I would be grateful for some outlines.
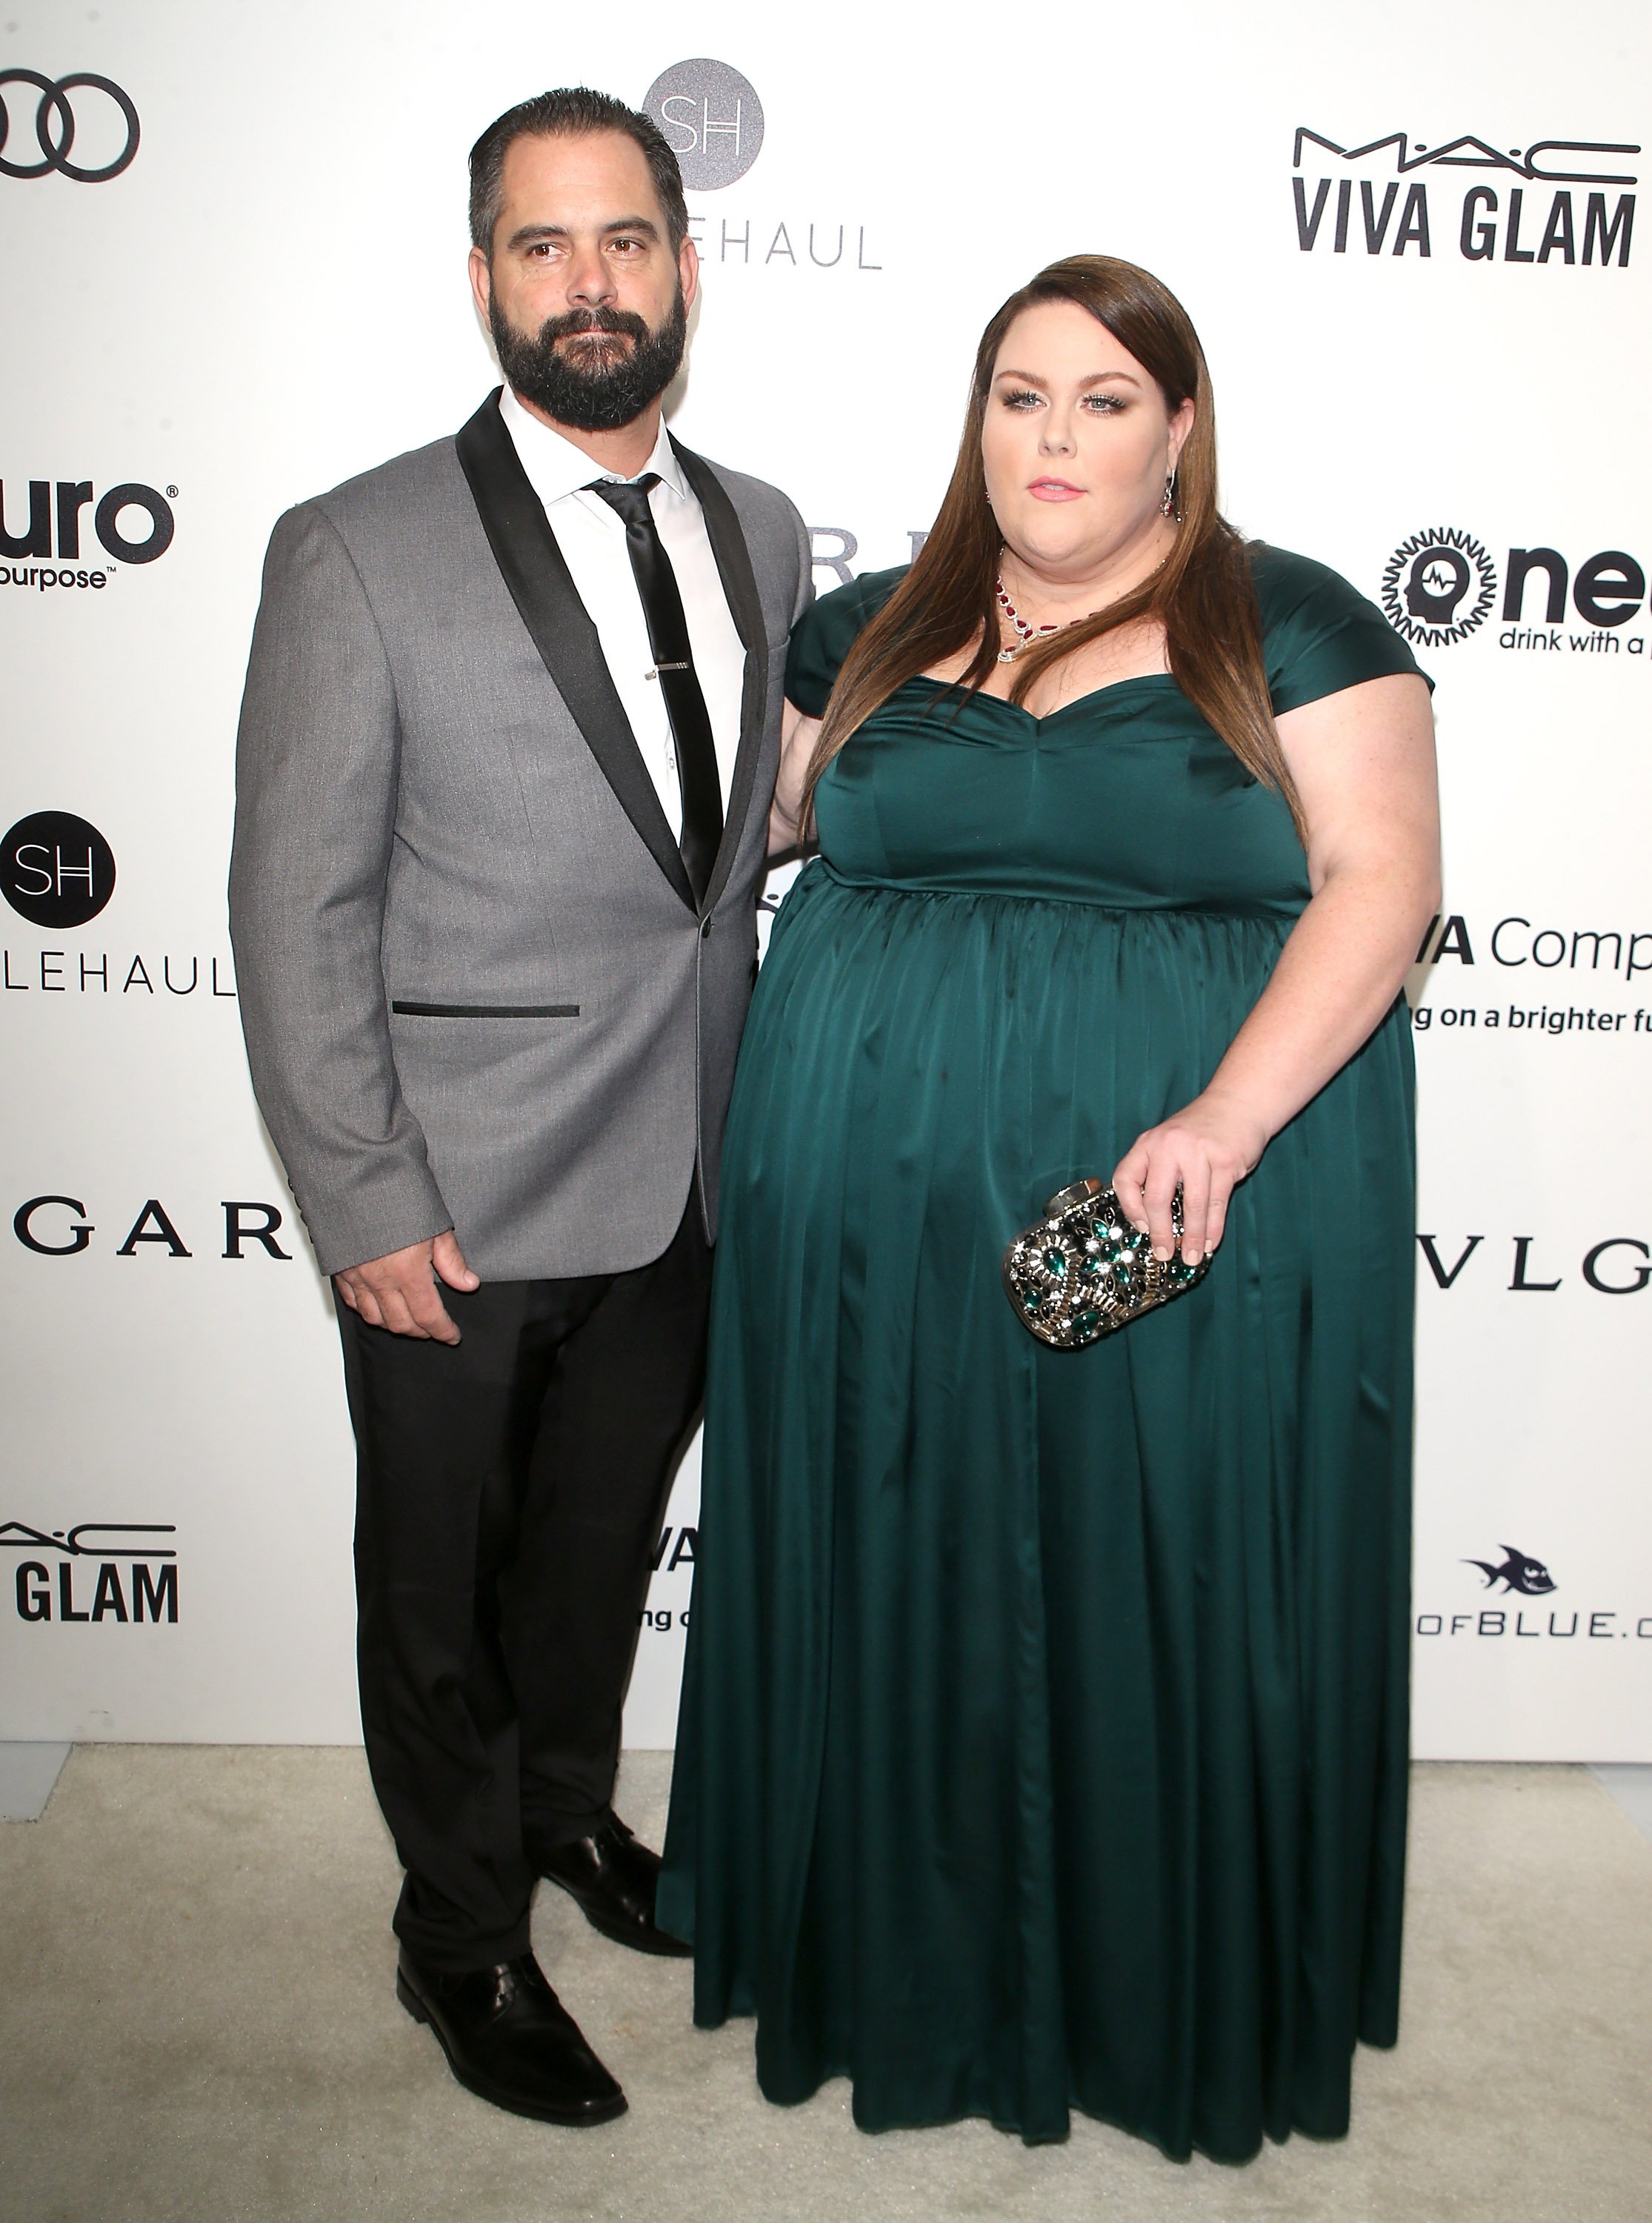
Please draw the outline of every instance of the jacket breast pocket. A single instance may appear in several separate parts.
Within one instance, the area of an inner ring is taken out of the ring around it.
[[[427,1002],[395,998],[391,1003],[392,1012],[402,1017],[427,1018],[495,1019],[499,1020],[573,1018],[581,1015],[578,1003],[537,1004],[490,1004]]]

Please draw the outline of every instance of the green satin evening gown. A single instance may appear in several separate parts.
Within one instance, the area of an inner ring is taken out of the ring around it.
[[[1244,2160],[1268,2137],[1346,2131],[1353,2047],[1396,2038],[1406,1802],[1414,1148],[1412,1056],[1404,1004],[1272,1144],[1238,1193],[1211,1273],[1194,1291],[1081,1352],[1044,1348],[1012,1313],[999,1277],[1003,1245],[1074,1178],[1108,1174],[1131,1140],[1201,1090],[1260,992],[1310,891],[1287,807],[1247,773],[1167,675],[1116,683],[1040,719],[1002,701],[910,681],[857,732],[818,788],[820,851],[784,901],[757,988],[727,1130],[716,1262],[700,1544],[660,1917],[695,1944],[696,2021],[756,2013],[757,2077],[770,2100],[797,2102],[842,2075],[867,2130],[983,2116],[1033,2142],[1062,2137],[1072,2106],[1142,2135],[1171,2155]],[[1273,702],[1281,712],[1415,663],[1377,610],[1323,566],[1259,545],[1253,553]],[[851,641],[899,580],[866,576],[817,603],[794,636],[788,692],[818,715]]]

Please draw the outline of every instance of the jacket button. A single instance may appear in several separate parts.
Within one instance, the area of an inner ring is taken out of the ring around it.
[[[701,938],[708,938],[712,931],[712,919],[708,916],[702,921],[700,930]]]

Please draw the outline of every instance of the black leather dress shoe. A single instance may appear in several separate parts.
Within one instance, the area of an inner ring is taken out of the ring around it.
[[[455,1975],[420,1970],[404,1949],[399,1962],[396,1994],[411,2016],[432,2028],[457,2081],[478,2096],[511,2113],[570,2127],[606,2122],[626,2111],[623,2090],[590,2050],[530,1953],[483,1969]]]
[[[661,1857],[639,1842],[619,1817],[611,1815],[593,1834],[533,1855],[537,1872],[570,1893],[596,1930],[616,1942],[650,1954],[688,1957],[694,1949],[656,1926],[655,1918],[656,1890],[661,1867]]]

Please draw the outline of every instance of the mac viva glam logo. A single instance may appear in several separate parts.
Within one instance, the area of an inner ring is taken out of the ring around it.
[[[1437,249],[1469,262],[1551,269],[1568,266],[1628,268],[1635,211],[1637,173],[1627,165],[1643,151],[1639,143],[1553,136],[1509,148],[1473,134],[1427,143],[1397,130],[1350,147],[1304,126],[1295,133],[1291,185],[1297,242],[1300,252],[1432,260]],[[1414,175],[1419,171],[1481,173],[1478,181]]]

